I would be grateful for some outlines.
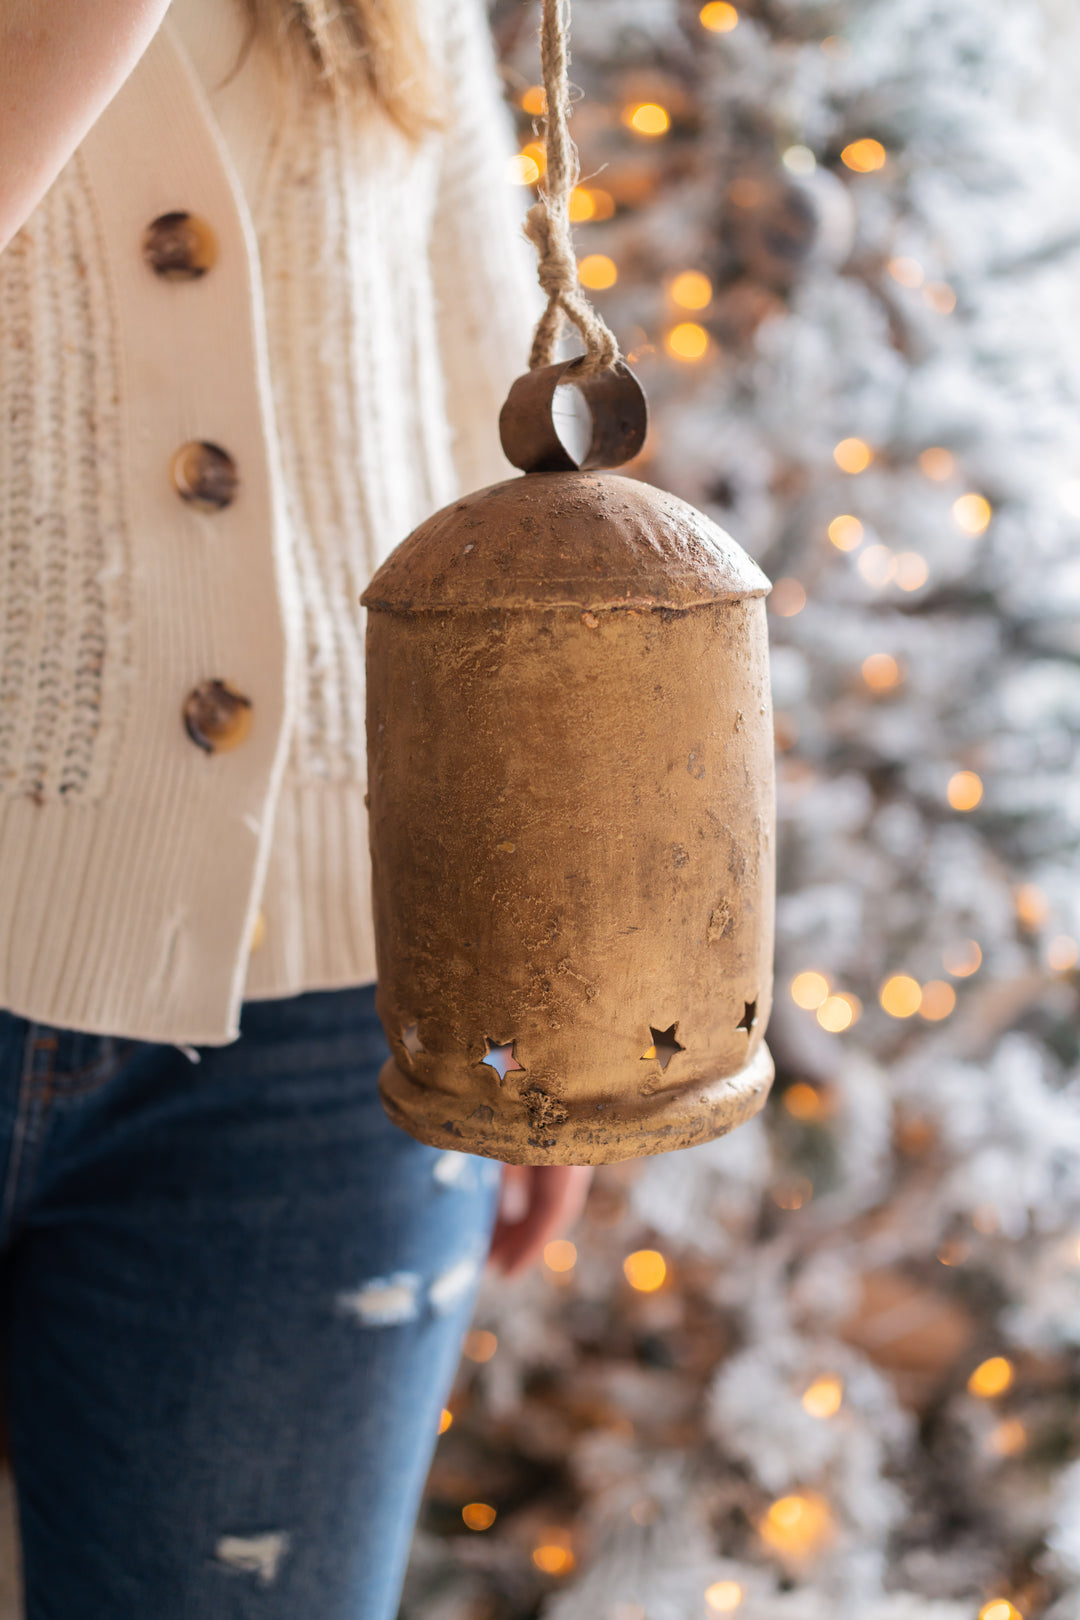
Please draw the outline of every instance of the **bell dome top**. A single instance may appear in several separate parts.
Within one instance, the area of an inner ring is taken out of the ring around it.
[[[561,607],[588,609],[624,607],[680,609],[715,601],[764,596],[771,584],[758,566],[724,530],[685,501],[634,478],[610,472],[531,472],[471,493],[436,512],[401,542],[375,573],[360,600],[366,607],[410,614],[443,609]]]

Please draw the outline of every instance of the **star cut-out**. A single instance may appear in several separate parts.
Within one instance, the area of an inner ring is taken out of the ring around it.
[[[675,1036],[677,1021],[668,1028],[662,1031],[650,1024],[650,1033],[653,1038],[653,1043],[642,1055],[642,1060],[654,1060],[659,1061],[661,1072],[664,1071],[676,1053],[685,1049],[684,1045],[678,1042]]]
[[[479,1061],[492,1067],[502,1081],[508,1072],[520,1070],[524,1073],[524,1066],[517,1061],[513,1051],[515,1041],[503,1043],[493,1042],[489,1037],[485,1037],[487,1051]]]
[[[411,1057],[427,1052],[419,1036],[418,1027],[418,1022],[412,1022],[404,1027],[401,1038],[406,1051]]]
[[[749,1033],[757,1023],[757,1000],[744,1004],[744,1013],[736,1028],[740,1030],[744,1030]]]

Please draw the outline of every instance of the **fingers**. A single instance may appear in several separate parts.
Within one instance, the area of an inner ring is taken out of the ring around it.
[[[501,1210],[492,1241],[490,1260],[506,1276],[516,1275],[527,1269],[539,1256],[548,1242],[566,1232],[580,1215],[584,1207],[593,1173],[592,1166],[506,1166],[507,1185],[527,1188],[527,1207],[520,1219],[512,1221]],[[507,1172],[525,1172],[512,1176]]]

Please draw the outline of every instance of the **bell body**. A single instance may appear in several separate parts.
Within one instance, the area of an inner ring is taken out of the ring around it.
[[[418,1139],[516,1163],[596,1164],[678,1149],[722,1135],[761,1107],[773,1070],[763,1036],[770,1008],[774,879],[774,788],[763,574],[715,524],[678,499],[615,473],[534,473],[478,492],[435,515],[395,550],[366,590],[369,807],[380,1016],[393,1052],[378,1082],[389,1117]]]

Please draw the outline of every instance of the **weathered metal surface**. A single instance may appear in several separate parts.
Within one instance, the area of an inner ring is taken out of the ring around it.
[[[639,452],[645,441],[648,420],[647,403],[639,381],[624,363],[579,381],[575,373],[576,359],[528,371],[514,382],[500,414],[499,424],[502,447],[511,464],[529,472],[589,470],[620,466]],[[583,397],[591,415],[591,436],[586,453],[578,460],[572,456],[558,434],[552,415],[556,388],[571,383]]]
[[[772,737],[764,601],[769,582],[733,541],[691,506],[639,482],[607,473],[535,473],[478,492],[436,514],[395,550],[367,588],[369,808],[380,1015],[394,1054],[379,1078],[388,1115],[415,1138],[517,1163],[603,1163],[680,1148],[721,1135],[761,1107],[773,1074],[763,1037],[771,996],[774,813]]]

